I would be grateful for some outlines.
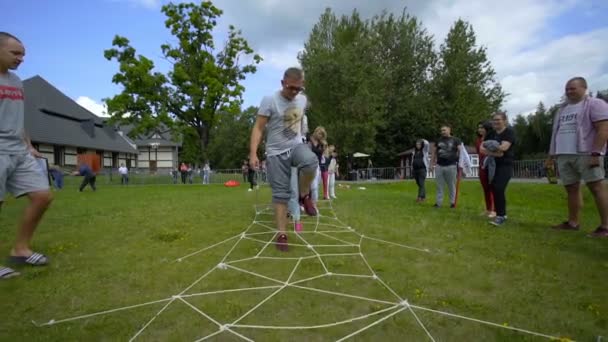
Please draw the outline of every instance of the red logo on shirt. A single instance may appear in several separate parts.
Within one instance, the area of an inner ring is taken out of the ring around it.
[[[0,100],[8,99],[11,100],[24,100],[24,98],[23,89],[15,87],[9,86],[4,86],[0,85]]]

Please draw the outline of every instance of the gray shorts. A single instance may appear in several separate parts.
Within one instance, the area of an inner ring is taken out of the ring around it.
[[[49,191],[49,183],[48,176],[46,176],[34,157],[30,153],[19,155],[4,155],[0,154],[0,201],[3,201],[7,193],[11,193],[13,196],[18,197],[31,192],[45,191]]]
[[[603,157],[600,157],[600,166],[592,168],[589,166],[590,156],[578,155],[559,155],[557,158],[557,165],[560,178],[564,186],[578,183],[582,180],[586,183],[591,183],[604,179],[605,173],[603,165],[604,165]]]
[[[279,155],[271,156],[267,157],[267,168],[268,180],[271,186],[273,203],[286,203],[290,200],[291,191],[290,186],[291,168],[296,167],[299,172],[309,172],[313,177],[318,165],[318,159],[307,144],[299,144],[289,151]]]

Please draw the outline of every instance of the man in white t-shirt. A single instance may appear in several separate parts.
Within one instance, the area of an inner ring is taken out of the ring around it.
[[[250,166],[258,170],[260,165],[257,154],[257,150],[265,130],[267,131],[266,146],[266,160],[268,179],[272,192],[272,198],[275,208],[275,216],[279,232],[276,245],[279,250],[284,251],[288,250],[286,230],[287,220],[287,204],[291,196],[290,179],[293,167],[297,167],[299,172],[299,193],[305,195],[299,198],[307,213],[313,216],[317,214],[309,195],[309,188],[318,166],[317,158],[307,145],[302,142],[301,130],[304,111],[307,101],[306,97],[300,94],[303,90],[304,78],[302,70],[298,68],[290,68],[285,71],[282,82],[282,89],[270,96],[264,97],[260,106],[254,127],[253,126],[250,142]]]
[[[603,158],[608,138],[608,104],[602,100],[587,96],[587,81],[581,77],[576,77],[568,81],[565,88],[567,100],[559,109],[554,119],[550,151],[550,155],[557,158],[557,164],[560,178],[566,189],[568,196],[568,220],[551,228],[562,230],[579,230],[579,214],[581,206],[580,186],[581,180],[585,182],[593,195],[601,220],[601,225],[590,235],[594,237],[608,237],[608,192],[603,181],[605,176]]]
[[[124,185],[128,185],[129,178],[128,177],[128,168],[123,164],[121,164],[121,165],[118,170],[118,171],[121,176],[121,184]]]

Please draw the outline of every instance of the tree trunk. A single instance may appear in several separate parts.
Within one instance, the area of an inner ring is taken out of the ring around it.
[[[197,132],[199,137],[199,144],[201,152],[201,155],[199,155],[199,162],[202,163],[205,161],[203,160],[207,158],[207,147],[209,143],[209,130],[206,126],[202,126],[197,128]]]

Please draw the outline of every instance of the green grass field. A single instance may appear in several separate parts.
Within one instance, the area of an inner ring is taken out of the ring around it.
[[[436,341],[538,341],[547,339],[504,328],[508,326],[579,341],[596,341],[599,335],[608,340],[608,241],[589,238],[585,235],[598,225],[593,202],[586,190],[582,232],[557,232],[546,228],[565,219],[565,192],[557,185],[512,183],[508,188],[509,220],[505,228],[493,228],[482,215],[481,187],[474,181],[462,182],[459,209],[432,209],[432,201],[420,205],[415,203],[415,186],[411,180],[396,184],[365,184],[366,190],[338,188],[339,200],[321,204],[323,217],[317,221],[306,218],[302,240],[290,233],[290,240],[303,246],[293,246],[288,254],[279,253],[273,246],[236,236],[247,229],[250,238],[267,242],[273,234],[263,225],[274,226],[269,222],[251,225],[255,216],[254,205],[269,203],[270,191],[264,186],[258,193],[246,191],[246,187],[228,188],[218,185],[100,186],[99,191],[78,193],[73,184],[59,192],[35,235],[35,249],[50,256],[52,265],[42,268],[20,268],[22,277],[0,282],[0,341],[120,341],[136,336],[142,341],[193,341],[217,332],[210,340],[225,341],[244,340],[229,331],[220,332],[217,325],[203,315],[223,324],[238,323],[231,330],[255,341],[314,341],[337,340],[386,318],[348,340],[363,341],[430,341],[419,320]],[[0,252],[7,255],[25,200],[7,200],[0,214]],[[380,312],[367,318],[325,328],[298,330],[257,329],[250,326],[320,326]],[[371,276],[366,260],[385,285],[372,278],[328,276],[292,284],[328,272]],[[315,251],[322,254],[359,253],[359,244],[366,261],[358,255],[316,258],[303,241],[316,245]],[[160,302],[64,322],[60,320],[155,301]],[[496,323],[499,327],[429,311],[424,308]],[[265,286],[265,289],[201,295],[213,291]],[[217,264],[257,256],[265,257],[231,264],[227,269],[214,268]],[[375,238],[430,251],[426,252],[388,244],[366,238]],[[186,258],[178,259],[232,237],[236,238]],[[273,218],[262,212],[255,220],[268,222]],[[248,315],[248,311],[273,293],[278,292]],[[367,298],[373,301],[326,293],[335,292]],[[429,196],[434,196],[434,183],[427,182]],[[398,306],[401,298],[417,307]],[[345,229],[349,226],[367,237],[363,238]],[[32,321],[42,324],[54,320],[57,324],[37,327]],[[232,267],[252,271],[266,278],[239,271]],[[333,233],[312,234],[314,229]]]

